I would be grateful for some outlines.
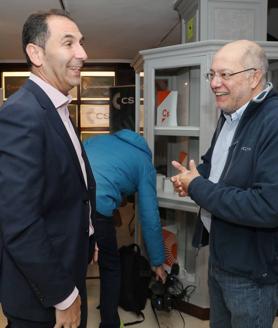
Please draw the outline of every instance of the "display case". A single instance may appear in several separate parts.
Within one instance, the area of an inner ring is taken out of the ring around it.
[[[109,89],[115,85],[115,71],[81,71],[81,82],[79,88],[79,92],[80,98],[77,102],[79,106],[79,128],[81,139],[83,140],[91,136],[98,134],[109,133],[109,117],[110,113],[109,106]]]
[[[109,102],[109,92],[111,87],[115,86],[115,71],[89,71],[85,70],[81,72],[81,81],[80,85],[74,87],[68,92],[72,98],[72,102],[68,106],[70,117],[74,125],[79,132],[82,140],[92,135],[109,133],[109,117],[110,113]],[[1,100],[0,104],[15,92],[23,85],[30,75],[30,71],[4,71],[2,74],[2,85],[0,98]]]
[[[28,78],[30,74],[30,72],[25,71],[27,72],[3,72],[2,75],[2,99],[5,101],[11,95],[19,89],[25,82]]]
[[[191,158],[198,162],[209,146],[219,113],[215,107],[214,98],[209,85],[204,76],[209,71],[213,55],[226,41],[209,40],[141,51],[134,61],[133,66],[137,75],[136,81],[140,81],[139,76],[144,71],[144,135],[153,154],[154,164],[158,174],[157,183],[158,198],[163,229],[170,230],[175,235],[177,243],[177,256],[176,260],[180,266],[180,272],[179,276],[185,287],[193,284],[196,288],[192,296],[180,303],[180,309],[204,319],[208,317],[209,303],[207,281],[208,253],[208,247],[204,247],[198,253],[192,248],[191,243],[199,208],[189,197],[181,198],[174,191],[168,178],[176,173],[171,164],[172,159],[178,160],[186,166]],[[269,77],[277,87],[278,46],[276,42],[259,42],[265,49],[271,63]],[[176,102],[161,102],[160,96],[167,89],[167,96],[176,95]],[[168,120],[168,124],[161,124],[159,113],[160,107],[165,115],[165,121],[173,112],[176,120]],[[136,102],[140,101],[139,93]]]

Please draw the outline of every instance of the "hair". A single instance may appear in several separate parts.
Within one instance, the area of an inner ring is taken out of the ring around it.
[[[245,50],[242,57],[243,62],[247,69],[248,68],[253,67],[261,70],[262,74],[262,83],[265,84],[266,82],[266,75],[268,71],[269,63],[268,65],[268,60],[264,49],[256,43],[251,41],[247,42],[246,43]]]
[[[22,32],[22,45],[23,49],[28,65],[33,65],[26,51],[26,48],[29,43],[32,43],[37,45],[44,49],[47,41],[50,35],[50,33],[48,29],[48,25],[47,21],[48,17],[53,16],[58,16],[65,17],[69,19],[74,22],[70,15],[67,11],[60,9],[52,9],[48,11],[39,11],[30,15],[24,24]]]

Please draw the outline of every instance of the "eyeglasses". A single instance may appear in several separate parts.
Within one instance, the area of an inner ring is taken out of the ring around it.
[[[246,72],[252,70],[256,71],[258,69],[254,68],[249,68],[247,69],[233,73],[225,72],[226,71],[220,72],[214,72],[212,71],[205,74],[205,78],[209,81],[211,81],[216,77],[220,78],[224,80],[228,80],[233,76],[240,73]]]

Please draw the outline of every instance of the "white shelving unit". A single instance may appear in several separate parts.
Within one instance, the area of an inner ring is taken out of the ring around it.
[[[200,133],[200,129],[199,127],[191,126],[187,126],[167,127],[159,127],[155,126],[154,129],[154,134],[157,135],[172,136],[176,136],[199,137]]]
[[[144,135],[153,153],[154,163],[158,172],[170,176],[174,174],[170,166],[171,161],[183,150],[188,154],[187,160],[192,158],[199,163],[201,155],[208,149],[219,113],[215,106],[213,94],[210,90],[209,83],[205,80],[204,75],[210,68],[213,54],[228,41],[209,40],[141,51],[133,63],[137,76],[136,81],[140,81],[139,76],[140,72],[144,71]],[[175,193],[166,193],[159,189],[158,194],[159,205],[165,217],[161,219],[167,223],[167,216],[170,216],[170,224],[176,224],[178,247],[178,260],[183,274],[182,278],[184,285],[195,284],[197,289],[187,304],[208,314],[209,304],[207,281],[208,247],[201,249],[197,255],[191,244],[192,237],[198,211],[198,207],[189,197],[181,198]],[[157,80],[164,80],[168,89],[178,91],[178,99],[177,110],[178,126],[161,127],[156,125],[156,104]],[[271,60],[271,68],[270,77],[277,81],[278,46],[276,42],[261,41],[260,43],[265,49],[268,56]],[[140,96],[135,101],[140,105]],[[200,316],[205,318],[206,314]],[[189,312],[193,313],[192,308]]]
[[[198,213],[198,206],[194,203],[196,202],[192,201],[190,197],[181,198],[175,193],[167,193],[162,191],[158,191],[157,196],[158,196],[159,206],[165,208],[190,212],[194,213]]]

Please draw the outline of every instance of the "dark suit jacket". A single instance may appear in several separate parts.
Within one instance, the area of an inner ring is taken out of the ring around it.
[[[53,320],[55,312],[53,306],[62,301],[73,291],[74,286],[80,289],[84,288],[89,250],[89,201],[92,205],[92,219],[95,207],[95,182],[85,154],[83,153],[88,175],[88,190],[86,187],[78,159],[70,138],[54,106],[46,94],[33,82],[28,80],[26,84],[17,92],[9,98],[0,111],[0,235],[1,251],[0,296],[3,309],[9,315],[25,319],[43,321]]]

